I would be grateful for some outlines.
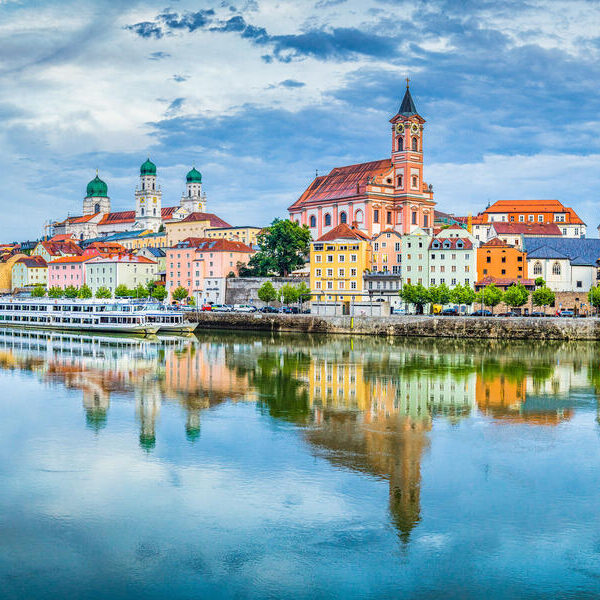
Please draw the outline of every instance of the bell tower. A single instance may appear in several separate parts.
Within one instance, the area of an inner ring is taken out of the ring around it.
[[[162,217],[161,212],[162,206],[162,192],[157,184],[156,165],[147,159],[142,165],[140,169],[140,184],[135,192],[136,208],[135,213],[136,223],[135,228],[150,229],[156,232],[159,230],[162,223]]]
[[[402,233],[409,233],[418,228],[433,228],[433,191],[431,186],[427,186],[423,179],[423,136],[425,119],[419,115],[411,95],[409,85],[409,79],[407,78],[406,90],[398,112],[390,121],[392,125],[392,147],[391,160],[393,167],[395,200],[403,215],[402,224]]]
[[[194,167],[186,174],[186,192],[182,197],[179,205],[187,210],[188,214],[194,212],[206,212],[206,195],[202,189],[202,174]]]

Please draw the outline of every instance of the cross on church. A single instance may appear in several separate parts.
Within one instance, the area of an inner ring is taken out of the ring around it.
[[[407,76],[406,80],[406,84],[408,85],[406,85],[407,89],[409,88],[409,84],[410,80]]]

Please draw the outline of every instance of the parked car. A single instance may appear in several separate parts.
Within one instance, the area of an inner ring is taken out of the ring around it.
[[[446,308],[442,310],[440,314],[443,316],[458,316],[459,313],[457,308],[453,307],[455,308]]]
[[[294,306],[286,306],[282,307],[281,312],[285,314],[299,314],[300,310],[298,307]]]
[[[539,318],[544,317],[547,315],[543,312],[539,311],[535,311],[529,314],[530,317],[534,317]]]
[[[229,305],[223,304],[213,304],[211,310],[214,312],[231,312],[233,308]]]
[[[574,311],[572,310],[563,310],[561,311],[560,312],[560,316],[563,317],[574,317]]]
[[[237,312],[247,312],[245,313],[255,312],[258,310],[255,306],[251,305],[236,304],[235,306],[234,304],[234,311]]]
[[[265,306],[260,309],[260,312],[265,313],[277,313],[279,312],[278,308],[277,308],[270,306]]]
[[[201,306],[201,311],[212,311],[213,307],[211,304],[206,303]]]
[[[311,309],[310,308],[306,308],[301,311],[301,314],[309,314],[311,313]]]
[[[470,316],[476,316],[478,317],[483,316],[492,316],[492,312],[488,310],[483,310],[479,309],[470,314],[472,315]]]

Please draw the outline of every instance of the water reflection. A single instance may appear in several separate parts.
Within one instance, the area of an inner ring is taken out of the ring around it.
[[[579,407],[589,409],[590,397],[596,404],[600,384],[598,344],[548,343],[534,351],[529,343],[489,343],[436,340],[394,340],[281,336],[203,334],[201,338],[124,338],[21,331],[0,329],[0,369],[30,372],[49,384],[80,391],[86,426],[99,436],[111,425],[111,404],[115,399],[131,401],[139,428],[139,446],[148,454],[156,449],[161,407],[166,403],[177,403],[184,413],[180,433],[192,444],[201,439],[202,413],[225,402],[252,403],[276,422],[292,424],[314,454],[324,458],[333,465],[386,480],[389,486],[389,512],[400,539],[406,544],[421,518],[422,461],[430,446],[432,429],[437,425],[456,427],[469,418],[488,419],[499,425],[557,426],[572,419]]]

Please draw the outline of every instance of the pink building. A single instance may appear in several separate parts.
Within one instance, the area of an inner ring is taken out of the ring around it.
[[[80,287],[86,283],[85,272],[85,263],[100,255],[97,252],[96,253],[84,256],[67,256],[59,258],[48,263],[48,288],[55,287],[65,288],[71,286]]]
[[[386,159],[336,168],[326,175],[317,176],[300,198],[288,209],[291,219],[310,228],[313,239],[317,239],[340,224],[352,224],[371,237],[387,229],[393,229],[401,233],[410,233],[418,229],[431,229],[434,224],[434,206],[432,186],[426,184],[423,178],[423,137],[425,120],[418,114],[408,86],[398,112],[391,120],[391,156]]]
[[[372,238],[372,272],[388,272],[399,275],[401,272],[401,247],[402,237],[400,233],[392,229],[387,229]]]

